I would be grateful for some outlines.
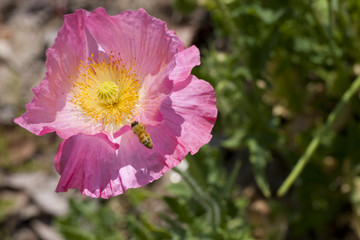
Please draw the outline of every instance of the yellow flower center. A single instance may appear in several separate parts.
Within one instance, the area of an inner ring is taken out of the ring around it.
[[[70,100],[80,111],[77,112],[88,117],[95,122],[102,123],[105,131],[114,132],[120,129],[123,125],[131,123],[134,114],[138,106],[140,85],[136,73],[130,67],[126,67],[119,58],[111,54],[107,59],[104,55],[100,55],[98,60],[94,60],[93,57],[89,58],[87,63],[81,62],[78,72],[76,77],[69,76],[70,79],[75,82],[73,86],[73,94]]]

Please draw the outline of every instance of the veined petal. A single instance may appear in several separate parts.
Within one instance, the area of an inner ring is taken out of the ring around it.
[[[137,188],[145,185],[161,177],[168,169],[180,163],[180,160],[166,159],[165,154],[172,155],[177,145],[175,141],[167,145],[157,145],[157,151],[153,151],[144,147],[138,140],[136,135],[131,132],[128,132],[121,136],[120,144],[113,144],[104,134],[90,135],[79,134],[63,141],[60,146],[55,159],[55,167],[61,176],[56,192],[62,192],[72,188],[77,188],[85,195],[93,197],[109,198],[121,194],[126,190],[130,188]]]
[[[60,137],[67,138],[80,132],[91,134],[98,132],[94,127],[90,127],[84,122],[75,117],[73,111],[73,105],[67,102],[67,95],[73,82],[69,81],[69,76],[76,74],[79,63],[88,57],[90,53],[98,52],[98,46],[95,41],[86,29],[84,24],[85,19],[91,14],[84,10],[77,10],[75,14],[70,14],[65,16],[64,25],[59,31],[53,47],[47,50],[47,63],[46,61],[47,72],[46,76],[39,85],[33,89],[34,97],[26,107],[27,112],[15,120],[16,123],[37,135],[42,135],[49,132],[56,131]]]
[[[132,65],[137,73],[142,77],[149,75],[157,75],[173,58],[176,53],[184,48],[182,41],[174,34],[167,30],[166,23],[147,14],[143,8],[136,11],[124,11],[117,15],[113,16],[109,16],[103,8],[97,8],[86,23],[89,30],[106,52],[117,50],[124,61]]]
[[[61,176],[56,191],[61,192],[66,191],[70,188],[77,188],[84,194],[93,197],[100,197],[107,198],[115,194],[121,194],[124,190],[121,182],[116,183],[117,188],[111,186],[111,182],[117,181],[119,167],[120,161],[117,161],[116,150],[119,146],[109,141],[105,134],[90,135],[78,134],[62,142],[55,158],[55,166],[58,172]]]
[[[185,49],[182,42],[173,31],[168,30],[165,22],[150,16],[142,9],[135,11],[126,11],[114,16],[109,16],[102,7],[91,13],[81,10],[66,16],[64,26],[60,29],[54,46],[47,51],[47,75],[38,87],[34,88],[34,98],[27,106],[27,112],[15,122],[32,132],[39,135],[54,131],[61,137],[65,139],[61,144],[55,159],[55,166],[61,177],[56,191],[61,192],[71,188],[78,188],[83,194],[93,197],[107,198],[121,194],[127,189],[140,187],[161,177],[165,172],[179,164],[189,152],[194,155],[202,145],[208,143],[212,137],[211,132],[217,116],[215,93],[210,84],[191,75],[192,68],[200,63],[200,52],[195,46]]]
[[[97,8],[86,23],[89,30],[100,45],[108,52],[115,50],[120,53],[120,57],[139,75],[139,81],[142,87],[140,98],[140,103],[142,111],[139,112],[138,120],[149,124],[154,125],[162,121],[162,116],[159,111],[161,103],[172,90],[173,86],[173,82],[169,80],[169,76],[175,69],[174,78],[181,72],[187,72],[187,76],[184,76],[184,80],[189,75],[192,67],[199,64],[199,52],[192,47],[190,51],[184,50],[184,46],[181,40],[172,31],[168,31],[166,23],[158,19],[149,16],[143,8],[136,11],[125,11],[115,16],[108,16],[103,8]],[[189,59],[189,61],[197,57],[196,63],[192,65],[182,59],[192,54],[198,55]],[[101,24],[102,28],[98,27]],[[188,65],[183,67],[182,65]]]
[[[200,53],[197,47],[196,46],[192,46],[188,48],[183,50],[178,53],[177,54],[175,59],[176,63],[176,66],[170,74],[169,78],[174,81],[174,85],[179,83],[187,79],[192,71],[193,67],[200,65]]]
[[[209,83],[198,79],[194,76],[190,75],[187,80],[179,83],[174,87],[175,91],[170,96],[171,102],[172,102],[171,106],[164,107],[162,111],[163,115],[167,115],[173,111],[184,119],[183,123],[181,123],[181,134],[178,138],[179,143],[184,145],[189,150],[191,154],[195,154],[201,146],[209,142],[212,136],[211,131],[215,123],[217,115],[216,98],[214,90]]]

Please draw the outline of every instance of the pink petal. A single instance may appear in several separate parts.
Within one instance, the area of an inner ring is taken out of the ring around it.
[[[177,89],[170,95],[171,102],[171,106],[164,106],[163,115],[168,115],[173,111],[184,119],[181,125],[181,134],[178,138],[179,143],[182,144],[193,154],[197,152],[201,146],[209,142],[212,137],[211,132],[216,120],[217,115],[216,98],[214,90],[208,82],[198,79],[194,76],[190,75],[187,80],[179,83],[173,88]],[[180,122],[176,123],[180,125]]]
[[[215,94],[210,84],[191,75],[192,68],[200,63],[199,51],[195,46],[185,49],[183,43],[172,31],[168,31],[165,22],[150,16],[142,9],[135,11],[127,11],[115,16],[108,16],[103,8],[98,8],[92,14],[81,9],[73,14],[67,15],[53,47],[47,51],[47,76],[34,91],[34,98],[27,106],[27,111],[22,117],[15,119],[16,123],[39,135],[54,131],[61,137],[66,139],[61,144],[55,159],[55,166],[61,177],[56,191],[60,192],[72,188],[78,188],[83,194],[93,197],[107,198],[121,194],[127,189],[140,187],[157,179],[171,168],[177,166],[189,152],[194,155],[202,145],[210,141],[212,128],[215,122],[217,113]],[[115,134],[106,132],[102,133],[102,126],[92,124],[74,114],[74,106],[67,99],[71,84],[67,75],[76,75],[78,66],[81,60],[85,60],[92,55],[96,56],[99,51],[108,55],[112,51],[119,53],[125,64],[136,72],[142,85],[140,100],[141,112],[135,117],[145,126],[153,141],[154,149],[148,149],[140,143],[138,138],[131,130],[131,126],[124,126]]]
[[[117,182],[116,187],[111,185],[119,179],[117,179],[120,162],[116,161],[116,150],[118,146],[109,141],[104,133],[91,136],[80,134],[63,141],[60,146],[57,154],[55,158],[55,166],[58,172],[61,176],[56,191],[59,192],[66,191],[70,188],[78,188],[82,193],[92,197],[99,197],[108,198],[113,192],[120,194],[124,191],[121,182]]]
[[[173,91],[174,85],[186,80],[190,74],[193,67],[200,64],[200,55],[199,51],[194,45],[188,48],[183,50],[176,54],[173,60],[167,66],[158,76],[154,81],[147,80],[144,84],[144,88],[148,90],[145,93],[147,103],[142,105],[144,110],[140,115],[138,120],[141,122],[145,122],[149,125],[154,125],[164,120],[160,111],[161,104],[171,91]],[[157,85],[158,82],[163,82],[162,86]],[[170,80],[164,82],[160,79]],[[163,93],[160,89],[166,89]]]
[[[106,52],[114,51],[119,53],[123,61],[131,66],[139,76],[146,97],[139,99],[143,109],[138,120],[142,122],[146,122],[151,125],[155,125],[162,121],[163,117],[159,111],[161,103],[172,90],[173,84],[169,79],[169,75],[175,70],[174,77],[178,77],[181,73],[184,80],[189,75],[192,67],[199,64],[199,52],[196,47],[192,47],[190,51],[184,50],[184,46],[181,40],[171,31],[167,29],[166,23],[147,14],[143,8],[136,11],[125,11],[115,16],[109,16],[103,8],[97,8],[86,23],[89,30],[97,41]]]
[[[95,57],[100,50],[109,52],[114,50],[122,54],[127,62],[133,64],[143,84],[145,98],[140,99],[143,110],[140,114],[139,121],[154,125],[162,121],[163,117],[159,111],[161,103],[172,90],[174,83],[168,80],[177,81],[184,80],[190,73],[192,67],[199,64],[199,50],[194,46],[184,50],[183,42],[172,32],[167,30],[166,23],[149,15],[142,9],[135,11],[127,11],[115,16],[108,16],[103,8],[99,8],[92,13],[82,10],[66,16],[64,25],[60,30],[54,46],[48,50],[47,55],[47,76],[38,87],[34,88],[34,98],[27,106],[27,111],[22,117],[15,119],[15,122],[32,132],[39,135],[54,131],[61,137],[65,139],[78,133],[95,134],[102,131],[102,126],[88,121],[74,114],[74,105],[66,100],[71,83],[68,78],[69,74],[75,76],[80,60],[84,60],[93,53]]]
[[[159,178],[170,169],[176,166],[184,159],[188,152],[196,153],[200,147],[211,139],[211,131],[217,115],[215,94],[210,84],[191,75],[187,80],[176,85],[178,90],[164,100],[161,109],[164,117],[163,121],[155,126],[146,126],[146,130],[151,136],[154,145],[153,149],[148,149],[139,142],[138,138],[128,127],[120,132],[116,140],[119,144],[113,144],[103,133],[91,136],[80,134],[72,137],[62,142],[55,160],[55,166],[61,177],[56,191],[60,192],[72,188],[78,188],[83,194],[93,197],[107,198],[118,195],[130,188],[137,188],[145,185]]]
[[[67,94],[71,85],[68,75],[76,75],[78,63],[82,60],[87,59],[91,53],[98,52],[98,46],[95,41],[86,29],[84,24],[85,20],[91,13],[83,10],[77,10],[75,14],[66,15],[64,25],[59,31],[53,47],[47,50],[47,63],[46,61],[47,73],[41,84],[33,89],[34,97],[26,107],[27,112],[15,120],[16,123],[27,129],[37,135],[42,135],[49,132],[56,131],[60,137],[67,138],[80,132],[91,134],[96,133],[96,129],[91,128],[74,116],[72,104],[69,104],[66,99]]]
[[[176,66],[170,74],[170,79],[174,81],[174,84],[176,84],[187,79],[191,72],[193,68],[194,67],[200,65],[200,53],[197,47],[196,46],[192,46],[186,49],[185,49],[177,54],[176,57],[175,62],[176,60]]]
[[[171,156],[177,146],[178,146],[176,141],[166,145],[166,147],[155,147],[159,150],[148,149],[140,143],[136,135],[131,132],[128,132],[122,136],[120,145],[114,144],[103,134],[92,135],[92,136],[80,134],[63,141],[60,146],[55,159],[55,166],[61,177],[58,185],[56,191],[61,192],[66,191],[71,188],[77,188],[85,195],[96,197],[107,198],[121,194],[126,190],[130,188],[137,188],[145,185],[161,177],[169,168],[168,163],[172,167],[180,163],[180,160],[166,160],[164,156],[167,154]]]
[[[156,75],[164,65],[168,63],[178,51],[184,48],[182,41],[175,35],[167,30],[166,23],[147,14],[143,8],[136,11],[124,11],[117,15],[113,16],[109,16],[103,8],[98,8],[92,14],[86,24],[91,33],[106,52],[114,51],[118,52],[125,63],[133,63],[133,67],[139,76],[144,77],[149,74]]]

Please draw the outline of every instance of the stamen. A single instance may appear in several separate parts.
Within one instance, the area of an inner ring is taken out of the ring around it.
[[[99,55],[99,59],[95,60],[91,57],[85,62],[81,62],[76,78],[69,75],[69,79],[75,82],[73,86],[73,97],[69,100],[76,106],[78,110],[77,114],[84,115],[90,118],[91,121],[102,123],[105,131],[114,132],[120,129],[123,125],[131,123],[134,114],[139,106],[139,93],[140,87],[137,74],[129,67],[122,63],[121,58],[116,53],[111,53],[109,57],[103,55]]]

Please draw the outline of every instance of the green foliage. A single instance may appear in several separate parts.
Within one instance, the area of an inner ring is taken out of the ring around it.
[[[270,189],[265,176],[265,169],[270,153],[259,145],[256,141],[252,140],[249,140],[250,162],[252,165],[253,170],[255,177],[255,179],[259,187],[262,191],[265,196],[268,197],[270,196]]]
[[[103,240],[101,239],[119,240],[123,239],[121,236],[120,231],[118,230],[120,222],[119,216],[113,213],[109,206],[102,206],[98,203],[91,201],[80,201],[70,200],[69,204],[70,206],[70,212],[65,218],[57,219],[57,224],[58,228],[65,238],[69,240]]]
[[[247,149],[255,181],[262,192],[266,197],[275,189],[279,187],[273,176],[267,177],[268,163],[278,167],[287,166],[284,177],[304,152],[315,134],[319,132],[329,114],[359,72],[360,47],[359,42],[360,5],[358,1],[315,0],[311,1],[233,1],[207,0],[204,5],[211,13],[217,39],[227,39],[227,44],[219,49],[214,39],[209,40],[207,49],[203,49],[202,65],[195,71],[199,77],[210,81],[217,93],[219,114],[215,131],[225,138],[221,147],[235,155]],[[317,233],[316,238],[331,239],[331,233],[326,229],[331,225],[338,225],[339,216],[349,201],[347,193],[352,191],[352,181],[342,182],[338,180],[348,178],[342,170],[346,158],[351,160],[351,166],[355,167],[359,165],[358,134],[360,129],[359,120],[359,100],[355,99],[337,113],[335,121],[326,132],[321,133],[320,148],[313,154],[307,167],[296,183],[296,187],[291,194],[293,198],[288,204],[282,206],[284,212],[288,217],[289,226],[292,231],[289,236],[307,238],[312,230]]]
[[[66,239],[89,239],[93,240],[110,239],[142,239],[146,240],[169,239],[235,239],[251,239],[251,226],[247,223],[245,208],[248,202],[245,198],[239,197],[234,189],[234,182],[240,168],[239,163],[227,180],[227,173],[219,160],[219,154],[217,150],[207,146],[198,153],[205,159],[214,158],[214,161],[198,161],[199,165],[190,165],[188,173],[179,170],[175,171],[181,175],[184,181],[169,185],[169,195],[165,195],[156,200],[156,195],[144,189],[129,190],[126,194],[126,200],[119,199],[121,205],[128,206],[129,213],[123,216],[117,211],[113,211],[107,202],[81,201],[70,200],[70,213],[65,217],[57,220],[57,226]],[[156,217],[157,221],[153,221],[146,211],[140,210],[145,201],[159,201],[166,205],[163,211],[158,212]],[[189,162],[201,159],[191,156]],[[197,180],[202,181],[206,185],[202,186]],[[205,171],[199,171],[199,167]],[[142,199],[135,202],[134,199]]]
[[[173,4],[174,8],[180,12],[181,13],[186,15],[189,14],[195,10],[197,6],[197,0],[173,0]]]
[[[151,191],[140,189],[128,191],[125,199],[118,200],[127,207],[124,214],[111,210],[107,202],[96,203],[72,201],[70,215],[58,221],[58,227],[67,239],[253,239],[300,239],[344,239],[350,234],[355,234],[353,228],[360,229],[360,152],[358,146],[360,142],[360,117],[359,98],[354,98],[340,109],[326,132],[321,131],[328,116],[360,71],[360,2],[356,0],[268,1],[207,0],[203,1],[174,0],[174,5],[180,13],[191,14],[198,3],[210,13],[214,37],[204,37],[207,47],[202,49],[202,64],[193,71],[195,75],[210,82],[216,90],[219,114],[214,130],[214,140],[211,146],[205,146],[194,156],[187,156],[188,169],[184,171],[176,170],[183,181],[169,185],[167,193],[159,196]],[[309,163],[285,198],[271,198],[299,158],[303,155],[312,139],[320,134],[319,147],[311,154]],[[242,194],[244,188],[251,186],[251,181],[255,182],[259,191],[249,196]],[[144,207],[149,201],[159,203],[160,211],[155,214]],[[258,199],[263,200],[262,211],[253,213],[253,204]],[[242,174],[252,172],[251,179],[241,180]],[[257,229],[262,233],[258,236]]]

